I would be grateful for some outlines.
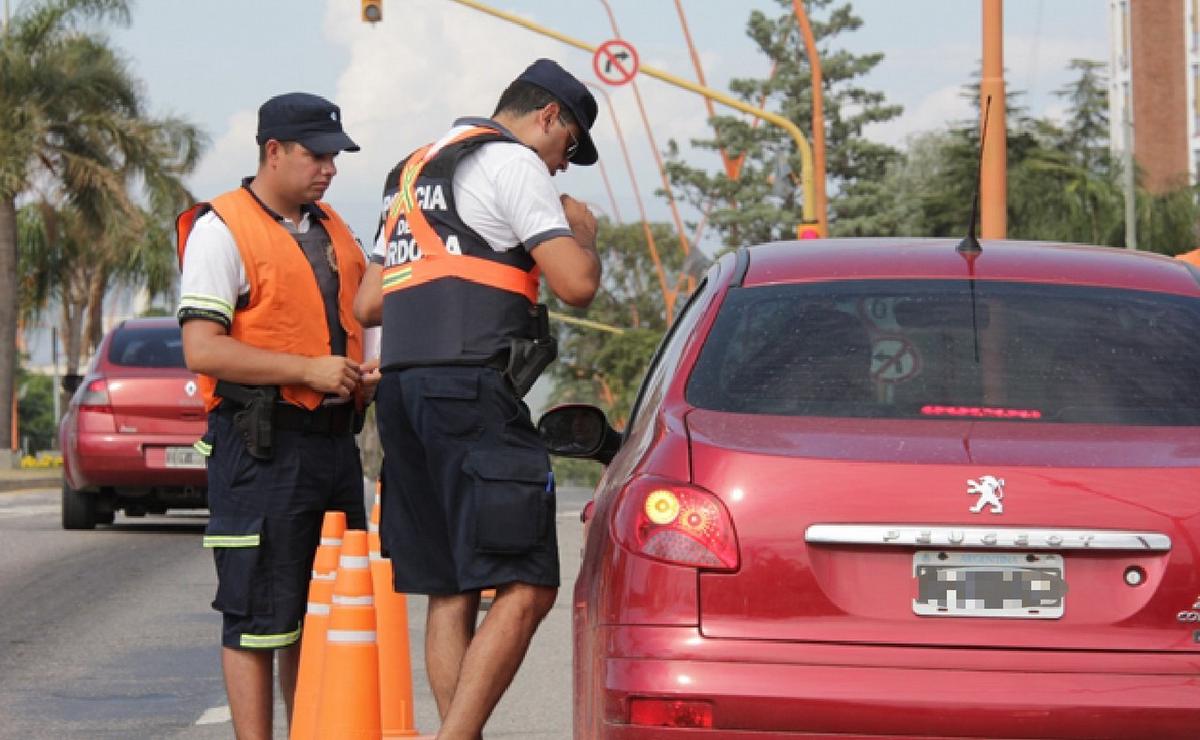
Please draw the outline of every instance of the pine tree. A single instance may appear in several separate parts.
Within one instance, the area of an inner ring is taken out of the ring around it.
[[[892,147],[866,139],[862,132],[868,124],[890,121],[901,113],[901,106],[887,104],[884,93],[865,88],[859,81],[884,59],[881,53],[857,55],[833,46],[838,35],[859,29],[863,20],[854,14],[851,4],[827,0],[808,0],[806,4],[821,63],[826,142],[827,190],[830,202],[829,219],[833,235],[855,235],[879,231],[872,207],[877,185],[899,153]],[[771,125],[757,126],[739,116],[719,115],[712,119],[715,138],[692,142],[695,147],[716,151],[724,147],[730,156],[747,155],[738,180],[732,181],[723,173],[711,173],[682,161],[675,141],[668,146],[668,169],[672,182],[690,204],[703,211],[711,207],[709,219],[727,247],[795,237],[795,227],[802,217],[801,191],[798,187],[801,159],[789,134]],[[733,80],[729,86],[735,95],[749,104],[776,112],[807,132],[811,129],[812,75],[790,0],[777,0],[781,13],[773,18],[757,10],[750,15],[746,31],[774,72],[770,77]]]

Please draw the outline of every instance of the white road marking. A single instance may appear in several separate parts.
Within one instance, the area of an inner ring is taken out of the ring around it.
[[[556,518],[561,519],[573,519],[577,521],[581,514],[581,510],[573,510],[571,511],[563,511],[557,512]]]
[[[199,725],[205,725],[225,723],[231,721],[231,712],[228,705],[224,705],[207,709],[194,724]]]

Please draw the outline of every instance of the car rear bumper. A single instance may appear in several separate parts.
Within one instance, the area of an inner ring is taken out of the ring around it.
[[[166,436],[146,437],[115,434],[96,434],[80,433],[77,438],[69,473],[69,481],[74,488],[81,489],[104,487],[131,488],[204,488],[207,484],[207,472],[205,468],[179,468],[167,466],[164,451],[168,447],[191,448],[196,438],[191,436]]]
[[[608,655],[601,660],[604,687],[601,705],[604,738],[627,740],[680,737],[789,738],[833,734],[843,737],[905,736],[1015,738],[1191,738],[1200,726],[1200,653],[1109,653],[911,648],[706,639],[694,628],[652,627],[607,627],[593,644],[607,646]],[[630,697],[661,697],[712,702],[713,730],[628,726]]]

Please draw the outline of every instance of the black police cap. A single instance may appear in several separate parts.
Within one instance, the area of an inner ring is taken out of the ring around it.
[[[283,142],[293,141],[299,143],[314,154],[322,155],[345,151],[357,152],[361,148],[344,133],[342,126],[340,108],[322,97],[308,93],[294,92],[272,97],[259,108],[256,142],[261,145],[272,139]]]
[[[579,147],[569,162],[579,165],[591,165],[598,161],[598,153],[589,132],[597,117],[598,107],[596,100],[587,88],[577,79],[552,60],[543,58],[535,61],[516,80],[536,85],[552,94],[570,113],[580,128]]]

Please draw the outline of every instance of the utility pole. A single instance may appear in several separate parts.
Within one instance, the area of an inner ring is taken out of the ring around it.
[[[983,65],[980,89],[980,104],[981,128],[986,125],[988,129],[984,141],[980,179],[980,205],[981,211],[980,234],[983,239],[1003,239],[1006,235],[1006,104],[1003,71],[1003,0],[982,0],[983,36]],[[983,121],[983,115],[989,110],[986,101],[991,98],[989,121]]]
[[[1114,81],[1120,90],[1120,116],[1123,144],[1121,152],[1125,214],[1125,247],[1137,250],[1136,197],[1136,168],[1134,156],[1133,86],[1131,26],[1131,8],[1128,0],[1114,0],[1118,28],[1113,29],[1119,40],[1119,49],[1113,70]]]

